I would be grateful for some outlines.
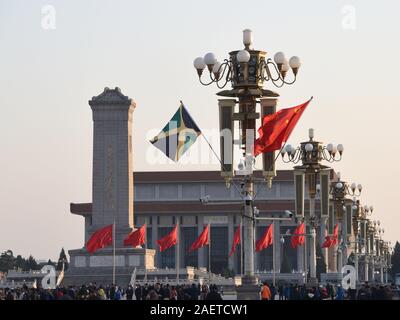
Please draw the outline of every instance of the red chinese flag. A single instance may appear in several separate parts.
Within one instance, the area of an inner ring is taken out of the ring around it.
[[[178,231],[178,225],[176,225],[174,229],[166,236],[158,240],[157,239],[157,244],[158,244],[160,248],[160,252],[162,252],[167,249],[175,245],[176,245],[177,241]]]
[[[191,246],[189,250],[189,252],[200,248],[204,246],[209,244],[209,233],[210,225],[208,224],[203,230],[199,237],[196,240]]]
[[[89,253],[93,253],[97,250],[105,247],[112,244],[113,225],[110,225],[100,229],[93,233],[93,234],[89,240],[86,245],[86,248]]]
[[[305,226],[304,222],[301,224],[294,230],[293,235],[291,240],[291,244],[293,248],[297,248],[296,247],[304,244],[305,242],[305,236],[300,234],[305,234]],[[300,235],[302,236],[299,236]]]
[[[241,226],[240,223],[235,232],[233,241],[231,250],[229,254],[229,257],[231,257],[235,251],[238,244],[239,246],[240,242],[240,236]]]
[[[263,235],[256,243],[256,252],[258,252],[266,248],[273,243],[273,222],[266,230]]]
[[[281,149],[283,143],[288,140],[295,126],[312,98],[310,100],[298,106],[290,108],[282,109],[273,114],[264,116],[262,122],[262,126],[258,129],[259,137],[255,142],[254,147],[254,156],[267,152],[270,152]]]
[[[325,240],[321,247],[324,248],[330,248],[332,245],[332,240],[330,236],[326,236],[325,239]]]
[[[138,229],[130,233],[124,240],[124,246],[129,246],[136,247],[141,245],[145,243],[146,235],[146,224],[144,224]]]

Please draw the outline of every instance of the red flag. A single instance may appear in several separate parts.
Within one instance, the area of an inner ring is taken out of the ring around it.
[[[256,243],[256,252],[258,252],[266,248],[273,243],[273,222],[265,231],[263,235]]]
[[[166,236],[161,239],[157,240],[157,243],[160,247],[160,252],[162,252],[167,249],[175,245],[176,245],[177,241],[178,229],[178,225],[176,225],[174,229]]]
[[[337,223],[334,228],[333,235],[331,239],[332,241],[332,245],[334,245],[338,244],[339,241],[338,240],[339,225]]]
[[[332,240],[330,236],[326,236],[325,239],[325,240],[321,247],[324,248],[330,248],[332,245]]]
[[[295,248],[300,245],[303,245],[305,242],[305,235],[304,237],[305,231],[305,225],[303,221],[294,231],[293,234],[291,241],[291,244],[293,248]],[[304,235],[301,235],[302,234]],[[299,236],[300,235],[302,236]]]
[[[273,114],[264,116],[262,122],[262,126],[258,129],[259,137],[255,142],[254,147],[254,157],[262,153],[269,152],[281,149],[283,143],[287,141],[295,126],[312,98],[310,100],[298,106],[290,108],[282,109]]]
[[[235,232],[233,241],[231,250],[229,254],[229,257],[231,257],[235,251],[238,244],[239,246],[240,242],[240,236],[241,226],[240,223]]]
[[[266,228],[264,233],[260,239],[256,241],[256,252],[258,252],[267,248],[273,243],[274,235],[274,224],[272,223]]]
[[[196,240],[191,246],[189,250],[189,252],[200,248],[204,246],[209,244],[209,233],[210,225],[208,224],[203,230],[199,237]]]
[[[145,243],[146,235],[146,224],[144,224],[138,229],[130,233],[124,240],[124,246],[129,246],[136,247],[141,245]]]
[[[338,232],[339,226],[337,223],[334,228],[333,235],[331,236],[326,236],[325,239],[324,243],[322,244],[322,248],[329,248],[337,244],[338,244]]]
[[[94,232],[89,240],[86,245],[86,248],[89,253],[93,253],[97,250],[105,247],[112,244],[113,225],[111,225],[104,227]]]

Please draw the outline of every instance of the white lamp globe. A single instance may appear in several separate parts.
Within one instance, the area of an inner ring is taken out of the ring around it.
[[[236,58],[239,63],[247,63],[250,59],[250,53],[246,50],[240,50],[237,54]]]
[[[291,151],[292,146],[289,144],[287,144],[285,148],[286,152],[288,153],[292,152]]]
[[[343,144],[338,144],[337,147],[337,149],[340,153],[344,151],[344,147]]]
[[[354,190],[355,190],[357,186],[356,183],[353,182],[351,185],[351,189]]]
[[[281,71],[283,72],[287,72],[289,69],[290,68],[288,63],[286,59],[282,65],[282,67]]]
[[[326,149],[329,151],[327,152],[332,152],[333,148],[333,144],[331,143],[329,143],[326,147]]]
[[[202,70],[204,69],[206,65],[204,61],[203,57],[197,57],[194,61],[193,63],[194,67],[198,70]]]
[[[343,188],[343,184],[340,182],[339,181],[336,185],[337,190],[338,189],[342,189]]]
[[[220,72],[221,63],[217,61],[217,63],[216,61],[213,67],[212,72],[215,74]]]
[[[357,187],[360,192],[362,191],[362,187],[363,188],[361,184],[357,184],[359,185]]]
[[[307,152],[311,152],[313,149],[313,145],[311,143],[307,143],[305,146],[306,153]]]
[[[210,52],[208,53],[204,56],[204,61],[206,65],[214,65],[215,61],[216,63],[216,58],[214,54],[215,53]]]
[[[289,64],[292,69],[297,69],[301,66],[301,62],[299,57],[297,56],[292,56],[289,60]]]
[[[276,64],[283,64],[285,61],[285,56],[283,52],[277,52],[274,56],[274,60]]]

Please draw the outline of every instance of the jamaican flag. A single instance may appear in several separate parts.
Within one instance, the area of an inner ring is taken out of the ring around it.
[[[153,138],[150,142],[172,160],[178,161],[183,154],[194,144],[197,138],[202,133],[192,118],[185,107],[182,102],[180,106],[174,115],[168,123],[157,136]]]

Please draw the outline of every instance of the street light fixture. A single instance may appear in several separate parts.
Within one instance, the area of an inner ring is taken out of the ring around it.
[[[244,248],[246,253],[244,264],[245,274],[242,280],[242,289],[238,288],[238,298],[249,299],[257,299],[259,295],[258,281],[254,274],[254,183],[253,170],[249,153],[252,154],[256,129],[256,120],[260,118],[260,113],[256,112],[256,106],[260,103],[262,115],[275,113],[278,94],[272,91],[263,88],[265,82],[269,82],[278,87],[295,82],[301,63],[299,57],[292,57],[288,61],[283,53],[276,54],[273,61],[265,51],[256,50],[252,49],[253,39],[253,32],[247,28],[243,33],[243,39],[244,49],[229,52],[229,58],[219,61],[211,51],[203,57],[199,57],[194,60],[193,64],[197,72],[200,83],[206,86],[214,84],[221,89],[225,88],[228,83],[233,87],[229,90],[223,90],[216,94],[225,98],[219,100],[220,118],[220,127],[221,133],[228,131],[230,135],[226,137],[221,136],[221,174],[224,178],[227,186],[230,186],[234,174],[240,176],[242,188],[241,193],[243,199],[247,199],[244,203],[244,238]],[[275,173],[274,160],[274,152],[263,153],[263,175],[270,184]],[[239,170],[235,172],[233,165],[233,147],[237,143],[243,151],[243,157],[245,161],[241,161]],[[233,138],[234,133],[234,121],[239,121],[240,137],[238,144]],[[286,80],[287,72],[291,69],[294,77],[290,81]],[[204,80],[202,76],[207,66],[209,80]],[[235,112],[235,108],[238,103],[239,112]]]
[[[281,153],[283,163],[291,163],[298,164],[301,160],[301,165],[295,167],[296,205],[297,217],[304,216],[304,196],[303,187],[306,183],[308,187],[310,215],[308,221],[311,228],[311,234],[315,235],[318,222],[315,212],[315,203],[316,193],[321,194],[321,207],[320,220],[326,219],[328,215],[329,202],[328,198],[329,186],[329,167],[321,164],[322,160],[331,163],[341,161],[344,150],[343,144],[335,146],[331,143],[325,146],[320,142],[314,140],[314,129],[310,128],[308,134],[309,140],[302,143],[296,148],[289,144],[282,148]],[[316,273],[316,241],[315,236],[310,239],[310,275],[309,282],[317,282]],[[326,235],[322,235],[325,231],[321,232],[321,242]],[[317,184],[318,177],[320,174],[320,183]]]
[[[224,59],[222,63],[217,60],[215,54],[211,52],[207,53],[204,57],[198,57],[194,60],[193,64],[198,74],[200,83],[206,86],[215,83],[218,88],[222,89],[230,82],[234,88],[239,88],[252,86],[257,87],[262,86],[264,81],[270,81],[277,87],[281,87],[285,84],[293,84],[296,80],[298,71],[301,65],[300,58],[296,56],[291,57],[288,62],[283,52],[275,53],[274,60],[266,57],[266,52],[252,49],[253,34],[250,29],[243,30],[243,39],[244,49],[230,52],[229,59]],[[202,78],[203,71],[207,65],[210,79],[206,83]],[[289,81],[284,80],[289,69],[291,69],[293,74],[293,79]]]

